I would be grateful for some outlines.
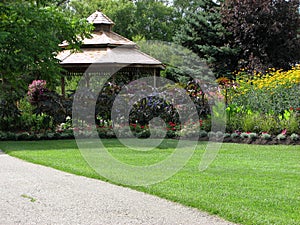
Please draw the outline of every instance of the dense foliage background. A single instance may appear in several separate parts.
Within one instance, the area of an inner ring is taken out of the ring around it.
[[[55,56],[62,50],[58,45],[66,39],[72,49],[80,49],[80,39],[88,37],[93,27],[84,19],[97,10],[101,10],[115,22],[114,31],[128,38],[138,42],[147,49],[142,43],[151,40],[170,42],[188,48],[207,64],[214,73],[220,85],[220,89],[216,96],[223,95],[229,120],[227,128],[230,132],[237,130],[262,132],[266,131],[277,133],[291,126],[294,131],[299,133],[299,97],[299,79],[300,39],[299,0],[293,0],[196,0],[192,1],[178,0],[170,1],[160,0],[17,0],[2,0],[0,4],[0,89],[0,130],[21,131],[32,131],[54,129],[70,115],[72,102],[68,99],[64,100],[56,88],[60,85],[61,68]],[[162,75],[176,82],[178,87],[185,88],[195,103],[202,121],[209,120],[211,109],[207,104],[208,98],[201,89],[193,84],[187,71],[192,71],[189,65],[183,65],[179,69],[167,64],[167,69]],[[45,82],[46,87],[34,97],[39,101],[31,101],[29,85]],[[111,102],[121,86],[116,84],[109,86],[112,90],[107,91],[106,100]],[[161,45],[149,50],[161,56],[168,57],[168,52]],[[267,128],[253,124],[259,116],[270,122]],[[109,120],[108,111],[103,112],[104,107],[99,106],[98,121],[105,119]],[[66,81],[69,89],[75,89],[78,78]],[[142,103],[153,109],[160,100]],[[174,112],[167,116],[169,124],[176,124],[176,118],[171,119]],[[140,119],[142,112],[138,111],[131,114]],[[209,131],[209,121],[204,128]],[[252,126],[244,126],[252,121]],[[297,122],[284,122],[293,119]],[[234,121],[234,117],[243,119]],[[287,82],[280,83],[279,80]],[[142,107],[137,105],[136,109]]]

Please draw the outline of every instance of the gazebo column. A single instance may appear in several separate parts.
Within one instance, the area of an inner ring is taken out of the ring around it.
[[[156,68],[153,69],[153,73],[154,85],[153,83],[154,87],[155,89],[157,85],[156,81],[157,71],[156,73]]]
[[[61,89],[62,97],[65,98],[65,77],[63,74],[61,77]]]
[[[86,87],[89,88],[90,88],[90,75],[88,73],[84,73],[84,75],[86,83]]]
[[[153,71],[154,83],[154,87],[158,86],[157,85],[157,79],[155,78],[160,77],[160,69],[158,68],[154,68]]]

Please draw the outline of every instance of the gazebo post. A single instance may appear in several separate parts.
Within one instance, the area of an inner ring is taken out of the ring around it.
[[[154,79],[154,87],[155,89],[157,85],[156,82],[156,76],[157,76],[156,72],[156,68],[155,67],[153,71],[154,75],[153,73],[154,77],[153,75]]]
[[[62,97],[65,98],[65,78],[63,74],[61,77],[61,89]]]
[[[90,77],[88,73],[84,73],[84,75],[86,83],[87,88],[91,87],[90,86]]]

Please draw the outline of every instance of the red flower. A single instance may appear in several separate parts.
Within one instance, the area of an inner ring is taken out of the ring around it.
[[[293,111],[295,109],[292,107],[290,107],[290,110]]]
[[[204,125],[203,124],[203,121],[201,120],[199,120],[200,126]]]
[[[169,122],[169,125],[172,127],[176,126],[176,124],[172,122]]]

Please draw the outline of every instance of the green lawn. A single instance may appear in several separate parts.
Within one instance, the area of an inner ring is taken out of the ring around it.
[[[254,224],[276,224],[293,225],[300,224],[300,146],[264,146],[229,144],[224,144],[213,164],[205,172],[199,172],[198,167],[205,148],[206,143],[199,143],[194,155],[184,168],[171,178],[163,182],[145,187],[132,187],[135,189],[152,194],[203,210],[237,223],[253,225]],[[0,148],[13,156],[32,162],[45,165],[72,173],[94,178],[106,180],[89,167],[82,157],[74,140],[57,141],[19,142],[0,142]],[[102,140],[115,158],[138,165],[161,160],[172,152],[175,141],[170,140],[161,147],[153,151],[142,152],[132,151],[124,147],[116,140]]]

